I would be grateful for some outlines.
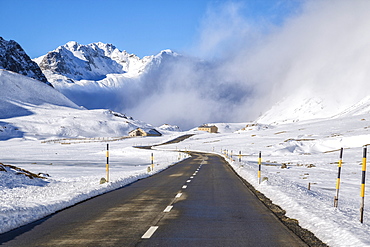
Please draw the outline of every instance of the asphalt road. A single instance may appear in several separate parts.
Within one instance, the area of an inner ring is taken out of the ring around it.
[[[149,178],[141,180],[125,187],[89,200],[64,210],[46,218],[4,234],[0,235],[0,244],[6,246],[158,246],[307,246],[282,224],[245,186],[221,157],[208,154],[192,153],[193,157]]]

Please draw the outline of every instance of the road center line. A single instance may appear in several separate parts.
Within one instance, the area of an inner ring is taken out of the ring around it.
[[[173,207],[174,206],[167,206],[163,212],[170,212]]]
[[[187,185],[183,185],[182,188],[185,189],[187,188]]]
[[[190,179],[193,179],[195,177],[191,176]]]
[[[151,226],[145,233],[142,237],[144,239],[149,239],[154,233],[158,228],[158,226]]]
[[[190,180],[185,181],[188,183],[192,181]]]
[[[181,197],[182,193],[179,193],[174,197],[177,198]]]

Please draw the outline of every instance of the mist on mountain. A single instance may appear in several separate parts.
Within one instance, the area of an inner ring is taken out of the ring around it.
[[[166,123],[175,124],[185,130],[207,122],[239,122],[255,120],[265,122],[294,121],[319,117],[328,117],[338,114],[360,101],[367,95],[370,59],[370,36],[367,31],[370,21],[366,10],[370,7],[370,3],[366,1],[351,2],[340,0],[335,5],[330,1],[308,1],[301,4],[299,9],[277,25],[264,21],[253,23],[242,15],[243,5],[229,2],[210,9],[201,27],[197,52],[190,55],[180,55],[168,50],[140,59],[133,54],[125,53],[101,43],[84,46],[72,42],[65,46],[73,53],[73,59],[77,58],[83,61],[83,66],[65,66],[66,70],[62,72],[41,66],[46,76],[56,88],[76,103],[90,109],[107,108],[128,114],[156,125]],[[114,70],[110,71],[107,64],[114,64]],[[97,72],[101,73],[96,77],[90,76]]]

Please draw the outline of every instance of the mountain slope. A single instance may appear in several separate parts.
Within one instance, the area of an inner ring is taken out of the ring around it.
[[[30,77],[43,82],[51,86],[37,64],[30,59],[30,58],[18,43],[12,40],[7,41],[0,37],[0,69],[10,70],[11,71]]]
[[[68,80],[71,82],[82,80],[89,80],[98,81],[106,78],[106,74],[127,74],[128,77],[136,76],[142,73],[147,63],[151,61],[151,57],[145,57],[141,59],[134,54],[130,54],[125,51],[121,51],[111,44],[105,44],[100,42],[87,45],[78,44],[77,42],[71,41],[64,45],[59,47],[53,51],[49,52],[45,55],[38,58],[34,59],[39,65],[42,70],[50,80],[56,83],[59,83],[61,78]]]
[[[18,137],[42,139],[67,137],[104,137],[125,136],[130,131],[138,127],[152,128],[152,126],[124,115],[107,110],[88,110],[79,107],[62,94],[53,88],[37,80],[9,71],[0,69],[0,140],[5,140]]]
[[[0,118],[8,118],[17,116],[28,115],[29,112],[25,105],[36,105],[49,104],[74,108],[78,108],[79,107],[66,97],[53,88],[37,80],[9,71],[0,69]]]
[[[292,94],[282,99],[276,103],[267,111],[259,117],[256,121],[260,123],[264,123],[268,124],[275,123],[289,123],[313,119],[339,117],[344,116],[349,117],[364,114],[368,114],[370,111],[370,97],[360,98],[362,97],[352,97],[338,98],[334,95],[316,92],[308,90],[295,90]]]

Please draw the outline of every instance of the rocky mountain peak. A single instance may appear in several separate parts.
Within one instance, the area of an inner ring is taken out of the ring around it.
[[[8,41],[0,37],[0,68],[18,73],[35,79],[43,82],[51,86],[47,79],[37,64],[33,61],[31,59],[17,42],[13,40]]]
[[[49,80],[54,83],[58,83],[61,79],[61,78],[66,79],[70,82],[84,80],[100,81],[105,78],[109,74],[124,74],[129,78],[135,77],[150,69],[154,65],[160,64],[163,58],[166,57],[176,56],[176,54],[170,50],[165,50],[156,55],[140,58],[134,54],[131,54],[125,51],[121,51],[112,44],[108,44],[100,42],[82,45],[74,41],[70,41],[64,45],[59,47],[43,56],[35,59],[38,64]]]
[[[73,80],[100,80],[106,77],[107,74],[120,74],[125,73],[121,64],[107,56],[116,47],[110,46],[104,46],[101,44],[95,43],[88,45],[82,45],[74,41],[71,41],[64,45],[59,47],[53,51],[49,52],[42,57],[34,60],[38,62],[41,69],[48,74],[56,74],[64,76]]]

